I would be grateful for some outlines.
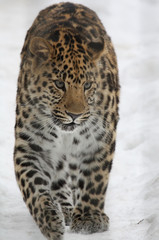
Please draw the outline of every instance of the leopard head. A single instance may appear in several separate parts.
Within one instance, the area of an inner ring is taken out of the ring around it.
[[[79,35],[74,35],[68,32],[58,32],[59,36],[57,42],[51,40],[46,40],[40,37],[34,37],[30,43],[30,51],[33,57],[32,70],[33,79],[30,87],[31,90],[36,88],[36,93],[38,92],[39,99],[38,104],[44,110],[40,110],[51,116],[55,124],[56,124],[65,129],[73,129],[77,126],[83,124],[90,116],[94,101],[94,96],[97,86],[96,78],[98,77],[98,73],[96,65],[96,61],[99,57],[104,47],[103,42],[99,42],[86,44],[80,37]]]

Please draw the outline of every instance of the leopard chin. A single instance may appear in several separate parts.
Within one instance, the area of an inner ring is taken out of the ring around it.
[[[66,124],[62,124],[61,129],[65,131],[72,131],[76,129],[76,128],[80,125],[73,122],[72,123]]]
[[[84,126],[86,122],[87,121],[84,121],[78,124],[74,122],[68,123],[69,124],[63,123],[59,120],[58,122],[57,120],[55,124],[59,127],[60,127],[61,130],[66,131],[73,131],[80,127]]]

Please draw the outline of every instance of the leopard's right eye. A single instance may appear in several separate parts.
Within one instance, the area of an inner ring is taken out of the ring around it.
[[[84,90],[89,90],[91,88],[92,84],[92,82],[86,82],[84,85]]]
[[[62,89],[64,92],[65,90],[65,83],[63,81],[59,80],[55,80],[54,82],[57,88]]]

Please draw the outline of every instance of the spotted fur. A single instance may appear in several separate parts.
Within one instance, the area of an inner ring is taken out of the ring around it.
[[[105,195],[107,188],[109,175],[112,165],[115,147],[116,129],[118,118],[119,88],[117,63],[115,53],[110,39],[95,12],[81,5],[70,3],[59,3],[51,6],[40,12],[27,34],[21,54],[21,63],[18,81],[16,116],[14,161],[16,178],[24,200],[41,231],[49,240],[63,240],[64,228],[68,224],[73,232],[89,233],[106,231],[108,227],[108,218],[104,212]]]

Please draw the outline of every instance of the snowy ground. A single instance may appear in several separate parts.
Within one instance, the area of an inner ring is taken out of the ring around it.
[[[107,193],[106,210],[110,218],[110,228],[108,232],[99,234],[87,235],[73,234],[66,229],[65,240],[94,240],[98,239],[103,240],[159,240],[159,119],[159,16],[159,0],[135,0],[131,1],[125,0],[79,0],[79,2],[92,8],[98,13],[114,43],[118,57],[120,74],[121,92],[120,121],[118,129],[118,139],[116,153],[108,191]],[[12,157],[14,141],[14,119],[16,84],[20,60],[19,55],[24,39],[27,30],[36,16],[39,10],[58,1],[26,0],[0,0],[0,124],[1,128],[0,133],[0,240],[15,240],[19,239],[24,240],[44,239],[29,213],[23,201],[15,180],[14,174]]]

